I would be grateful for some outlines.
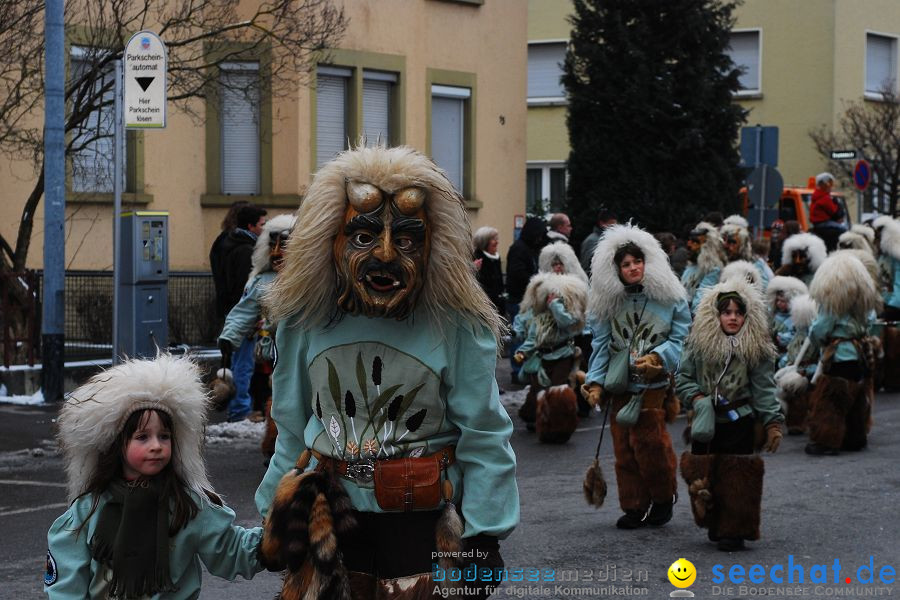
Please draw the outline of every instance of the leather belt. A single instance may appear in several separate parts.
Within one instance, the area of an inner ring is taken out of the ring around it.
[[[373,458],[361,458],[349,461],[336,459],[332,457],[324,455],[313,449],[312,454],[317,460],[319,469],[330,469],[342,476],[366,483],[373,481],[376,462],[408,460],[413,457],[399,457],[395,459],[385,459],[377,460]],[[455,447],[450,445],[432,454],[414,459],[419,460],[432,459],[440,463],[443,469],[455,462]]]

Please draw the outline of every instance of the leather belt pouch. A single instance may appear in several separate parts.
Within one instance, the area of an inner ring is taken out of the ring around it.
[[[374,484],[376,501],[383,511],[408,511],[438,508],[442,499],[441,490],[441,456],[436,454],[427,457],[413,458],[406,458],[377,461],[375,465]]]

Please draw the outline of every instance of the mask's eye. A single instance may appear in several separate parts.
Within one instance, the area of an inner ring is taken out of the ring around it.
[[[375,242],[375,238],[372,234],[365,232],[357,232],[352,236],[351,240],[353,244],[359,247],[366,247],[370,246]]]
[[[405,237],[400,237],[395,239],[395,246],[402,251],[408,251],[414,248],[414,242],[411,238]]]

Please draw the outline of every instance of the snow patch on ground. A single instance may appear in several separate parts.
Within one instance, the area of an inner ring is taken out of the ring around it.
[[[239,441],[258,442],[262,439],[265,429],[265,422],[254,423],[248,420],[235,422],[226,422],[210,425],[206,428],[206,442],[209,444],[225,444]]]
[[[38,405],[44,403],[44,400],[41,389],[30,396],[5,396],[6,390],[4,386],[0,391],[0,403],[23,405]]]
[[[520,390],[507,390],[504,394],[500,395],[501,404],[505,407],[510,408],[518,408],[523,404],[528,393],[529,385]]]

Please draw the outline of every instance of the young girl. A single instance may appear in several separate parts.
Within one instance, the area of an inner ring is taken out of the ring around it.
[[[791,301],[795,297],[808,292],[807,286],[799,279],[793,277],[775,276],[770,282],[766,292],[767,307],[769,312],[769,326],[770,334],[774,342],[780,358],[784,356],[796,332],[791,316]]]
[[[665,421],[679,412],[674,405],[669,375],[675,372],[690,323],[690,313],[684,289],[669,265],[668,257],[652,235],[638,227],[617,225],[607,229],[593,255],[589,311],[593,340],[593,350],[583,392],[590,403],[611,402],[610,420],[616,461],[615,466],[620,505],[624,513],[615,524],[621,529],[634,529],[648,525],[661,526],[670,521],[676,497],[676,459]]]
[[[755,452],[755,424],[758,419],[766,429],[765,449],[773,453],[781,442],[783,417],[775,395],[773,378],[776,353],[767,331],[765,310],[758,292],[746,282],[733,279],[717,285],[705,295],[698,309],[676,380],[677,395],[694,411],[691,429],[692,448],[681,456],[682,475],[688,484],[695,523],[709,530],[709,540],[718,542],[719,550],[732,551],[743,548],[745,540],[759,539],[760,506],[762,493],[763,461]]]
[[[208,402],[195,363],[163,354],[155,360],[132,360],[92,377],[68,397],[59,417],[59,436],[66,462],[69,508],[49,529],[45,590],[51,599],[92,599],[148,597],[164,599],[196,598],[201,588],[201,562],[214,575],[234,580],[237,574],[249,579],[263,568],[256,555],[262,536],[261,528],[245,529],[234,524],[235,515],[212,490],[201,453]]]

